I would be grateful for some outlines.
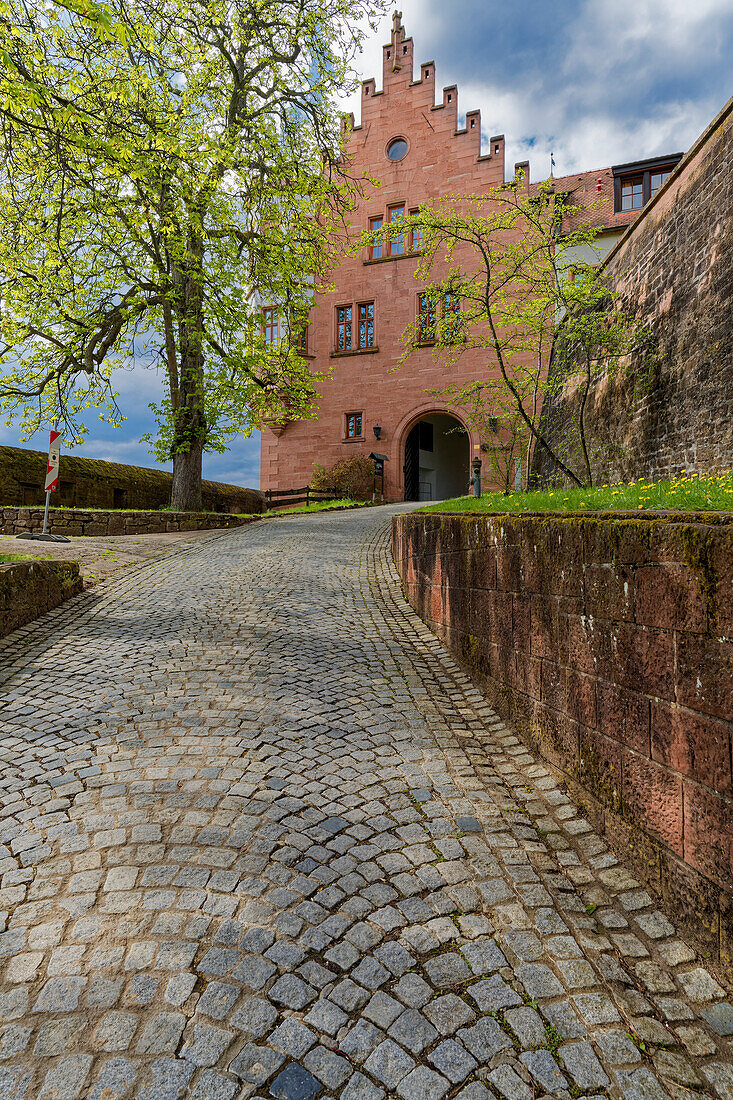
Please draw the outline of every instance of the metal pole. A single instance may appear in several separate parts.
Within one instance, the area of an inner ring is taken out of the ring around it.
[[[481,497],[481,471],[482,463],[480,458],[477,456],[472,459],[472,472],[473,476],[471,482],[474,497],[479,498]]]
[[[47,490],[46,493],[43,528],[42,534],[46,535],[47,533],[48,519],[51,490]]]

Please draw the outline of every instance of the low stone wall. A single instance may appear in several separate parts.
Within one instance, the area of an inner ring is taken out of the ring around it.
[[[257,521],[258,517],[248,517],[215,512],[119,511],[64,509],[49,509],[49,527],[53,533],[74,536],[138,535],[139,534],[202,530],[240,526]],[[7,508],[0,508],[0,533],[14,535],[27,531],[41,531],[43,526],[44,508]]]
[[[614,848],[626,857],[725,970],[733,974],[733,786],[730,762],[733,725],[733,516],[688,515],[502,516],[410,514],[393,519],[393,552],[410,604],[481,684],[493,706],[559,772]]]
[[[0,563],[0,638],[57,606],[68,598],[82,591],[83,585],[78,562],[45,561]]]

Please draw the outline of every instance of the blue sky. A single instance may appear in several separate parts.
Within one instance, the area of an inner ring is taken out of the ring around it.
[[[548,175],[550,151],[554,153],[557,175],[687,149],[731,94],[730,59],[733,54],[733,5],[727,0],[479,0],[401,0],[403,23],[415,42],[416,61],[435,60],[437,88],[458,83],[460,111],[481,108],[483,135],[505,133],[508,171],[517,160],[530,159],[533,179]],[[139,367],[118,376],[121,407],[128,418],[119,429],[90,419],[88,438],[79,454],[142,465],[156,465],[139,437],[153,427],[148,403],[158,397],[160,382],[155,372]],[[249,439],[236,439],[226,454],[205,456],[204,471],[208,478],[252,486],[259,485],[259,437],[256,431]],[[359,76],[381,78],[381,44],[389,40],[392,19],[385,17],[360,58]],[[0,427],[0,442],[18,444],[18,431]],[[358,114],[359,95],[343,103]],[[46,449],[46,434],[27,445]]]

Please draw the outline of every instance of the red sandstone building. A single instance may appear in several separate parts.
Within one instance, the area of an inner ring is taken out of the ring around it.
[[[358,255],[347,255],[333,276],[334,290],[317,296],[307,329],[307,345],[301,349],[320,378],[317,387],[321,395],[318,421],[297,421],[279,428],[264,427],[261,438],[261,488],[281,490],[309,484],[315,461],[328,467],[351,454],[376,451],[386,455],[385,492],[387,500],[438,500],[467,493],[471,457],[480,454],[484,441],[462,421],[461,412],[429,396],[431,390],[481,377],[486,371],[485,356],[469,351],[451,369],[450,377],[430,346],[417,347],[401,366],[403,332],[419,317],[422,288],[414,276],[421,245],[415,234],[389,232],[389,225],[417,210],[420,204],[446,195],[482,193],[505,182],[504,135],[495,136],[482,150],[480,111],[467,112],[463,129],[458,129],[458,94],[456,86],[445,88],[436,103],[435,64],[426,61],[414,72],[412,39],[406,37],[399,12],[395,14],[391,42],[383,47],[382,90],[373,79],[362,82],[361,123],[352,127],[347,146],[355,174],[380,179],[381,187],[367,192],[352,215],[353,236],[385,227],[382,242]],[[556,191],[569,193],[576,206],[606,198],[595,256],[603,257],[680,157],[676,156],[556,179]],[[528,163],[519,167],[529,176]]]

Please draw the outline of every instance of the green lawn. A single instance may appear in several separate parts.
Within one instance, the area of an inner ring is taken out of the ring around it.
[[[424,511],[443,512],[499,512],[516,513],[542,511],[673,510],[695,511],[712,510],[733,511],[733,472],[720,476],[704,475],[697,476],[682,474],[672,479],[652,483],[643,479],[627,484],[606,485],[589,489],[558,489],[505,495],[498,492],[485,493],[481,498],[461,497],[430,506]]]
[[[362,507],[371,502],[357,501],[347,498],[317,502],[306,505],[298,505],[269,511],[266,515],[273,516],[284,514],[320,512],[339,508],[350,507]]]

